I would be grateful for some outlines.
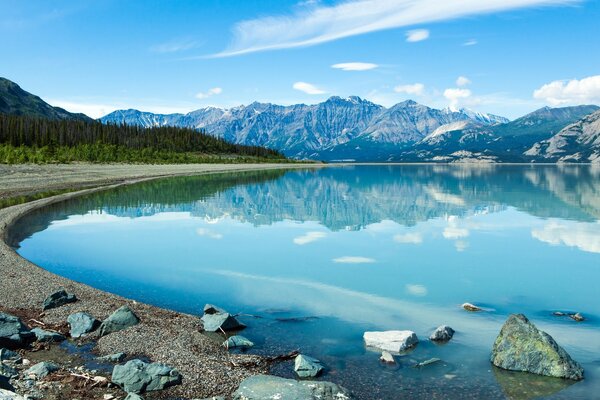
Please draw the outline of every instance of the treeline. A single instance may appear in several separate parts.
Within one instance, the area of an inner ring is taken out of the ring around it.
[[[45,162],[66,162],[77,161],[100,162],[180,163],[185,162],[253,162],[262,159],[273,161],[286,159],[279,151],[256,146],[237,145],[209,135],[205,132],[186,128],[164,127],[146,128],[126,125],[104,124],[95,121],[55,120],[32,117],[0,114],[0,163]]]

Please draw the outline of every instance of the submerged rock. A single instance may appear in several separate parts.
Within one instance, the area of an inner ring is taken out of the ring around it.
[[[128,362],[124,365],[118,365],[114,367],[112,375],[112,382],[116,384],[128,393],[143,393],[150,391],[162,390],[168,387],[180,384],[182,380],[180,373],[175,369],[165,365],[156,363],[149,364],[137,359]]]
[[[118,309],[105,320],[104,320],[100,326],[100,336],[104,336],[108,334],[126,329],[133,326],[137,325],[140,321],[136,314],[127,306],[123,306]]]
[[[563,348],[558,345],[550,335],[538,329],[523,314],[514,314],[509,316],[502,328],[494,344],[490,361],[496,366],[507,370],[528,372],[541,375],[577,380],[583,379],[583,369]]]
[[[201,319],[203,323],[204,330],[209,332],[228,331],[240,330],[246,327],[234,317],[224,310],[208,303],[204,308],[204,314]]]
[[[299,377],[304,378],[310,378],[317,377],[324,369],[320,361],[314,358],[305,355],[299,354],[295,359],[294,370]]]
[[[96,319],[91,315],[87,313],[83,312],[78,312],[68,316],[67,321],[70,326],[70,335],[74,338],[78,338],[97,329],[100,325],[100,321]]]
[[[122,362],[127,356],[125,353],[119,352],[121,353],[117,353],[104,356],[97,357],[96,359],[100,361],[118,363]]]
[[[238,389],[233,395],[233,400],[253,400],[276,399],[286,400],[291,399],[314,400],[346,400],[352,398],[350,394],[345,388],[329,382],[317,381],[299,381],[266,375],[256,375],[245,379],[240,385]]]
[[[57,332],[49,331],[44,330],[40,328],[34,328],[30,331],[35,334],[36,339],[41,342],[60,342],[66,340],[65,336]]]
[[[43,378],[53,372],[58,371],[59,367],[53,363],[47,362],[41,362],[36,364],[24,372],[24,376],[33,376],[37,379]]]
[[[482,311],[482,308],[479,307],[470,303],[465,303],[460,306],[467,311],[473,312],[477,312]]]
[[[76,296],[72,294],[67,293],[64,289],[62,289],[54,293],[53,293],[44,300],[43,306],[43,310],[46,310],[59,307],[66,304],[76,302],[77,300]]]
[[[34,340],[35,336],[22,322],[18,317],[8,314],[0,312],[0,347],[16,348],[24,345]]]
[[[413,366],[416,368],[420,368],[433,364],[443,361],[441,359],[437,358],[432,358],[419,363],[418,363]]]
[[[395,364],[395,360],[392,354],[387,351],[383,351],[380,357],[380,361],[381,361],[388,364]]]
[[[248,339],[243,336],[239,335],[236,335],[229,338],[225,341],[223,342],[223,346],[229,349],[232,348],[242,348],[244,349],[249,348],[254,346],[254,343]]]
[[[418,342],[418,337],[414,332],[406,330],[401,331],[385,331],[365,332],[363,336],[366,345],[372,347],[392,352],[399,353],[407,350],[415,346]]]
[[[453,336],[455,332],[452,328],[446,325],[442,325],[437,328],[430,336],[430,340],[435,341],[442,342],[446,342],[452,339]]]

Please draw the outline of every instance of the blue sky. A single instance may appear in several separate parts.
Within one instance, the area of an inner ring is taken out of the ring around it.
[[[186,112],[206,106],[231,107],[256,101],[284,104],[321,102],[332,95],[356,95],[387,106],[409,98],[433,107],[465,107],[515,118],[540,107],[600,102],[600,0],[332,0],[328,1],[244,0],[163,1],[119,0],[0,0],[0,74],[55,105],[97,117],[121,107],[157,112]]]

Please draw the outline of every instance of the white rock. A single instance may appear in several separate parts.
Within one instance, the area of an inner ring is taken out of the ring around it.
[[[374,347],[379,349],[398,353],[406,350],[412,347],[418,343],[418,339],[415,333],[411,331],[405,330],[403,331],[387,331],[365,332],[363,336],[366,345],[370,347]]]
[[[1,389],[0,390],[0,400],[25,400],[25,398],[13,392],[7,390]]]
[[[383,351],[380,357],[380,360],[385,363],[392,364],[396,363],[395,362],[395,360],[392,354],[387,351]]]

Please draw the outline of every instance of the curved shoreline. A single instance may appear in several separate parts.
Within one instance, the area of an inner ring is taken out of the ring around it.
[[[0,304],[5,310],[38,315],[36,319],[48,324],[63,324],[69,314],[81,311],[88,312],[102,320],[122,305],[128,304],[142,320],[141,324],[129,329],[108,335],[97,340],[96,350],[103,354],[122,352],[131,355],[145,355],[153,361],[164,363],[178,369],[184,377],[183,384],[167,390],[168,395],[197,398],[231,394],[243,379],[251,375],[268,372],[265,367],[251,365],[260,360],[259,356],[230,354],[219,345],[200,332],[201,324],[199,317],[152,306],[99,290],[85,284],[73,281],[50,272],[21,257],[6,243],[8,230],[18,220],[28,213],[39,208],[79,196],[118,187],[167,177],[249,171],[255,170],[313,168],[323,166],[312,164],[271,164],[239,165],[225,164],[221,165],[199,165],[190,170],[151,174],[144,176],[117,176],[105,180],[96,187],[66,193],[5,208],[0,211]],[[61,287],[77,295],[79,301],[41,313],[41,304],[48,295]],[[74,189],[95,183],[89,180],[77,182],[76,180],[67,184]]]

